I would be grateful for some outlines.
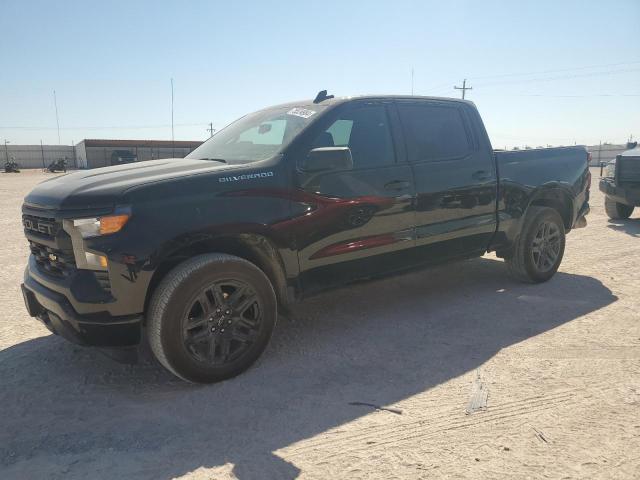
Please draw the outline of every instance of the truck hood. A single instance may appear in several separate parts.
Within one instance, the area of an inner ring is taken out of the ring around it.
[[[25,206],[34,208],[52,210],[76,210],[112,208],[120,196],[129,188],[149,183],[168,180],[197,174],[210,172],[214,173],[239,167],[239,165],[228,165],[212,161],[180,158],[170,159],[154,160],[95,169],[78,171],[46,180],[34,188],[25,198]]]

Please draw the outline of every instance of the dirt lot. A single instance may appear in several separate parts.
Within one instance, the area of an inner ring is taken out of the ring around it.
[[[76,347],[52,335],[24,312],[19,286],[28,251],[20,226],[21,197],[48,175],[36,172],[0,176],[0,201],[4,214],[0,219],[0,479],[51,478],[246,479],[421,478],[640,478],[640,211],[629,221],[608,223],[603,211],[603,199],[598,190],[596,169],[589,226],[569,234],[566,255],[559,273],[547,284],[530,286],[508,280],[503,262],[492,256],[382,281],[358,285],[315,298],[298,307],[293,319],[281,319],[268,352],[252,370],[233,380],[207,387],[188,385],[174,379],[151,361],[135,366],[117,364],[94,350]],[[352,403],[361,402],[399,409],[400,413]]]

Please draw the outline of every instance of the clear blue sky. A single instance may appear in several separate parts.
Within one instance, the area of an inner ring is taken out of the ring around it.
[[[479,108],[495,146],[623,142],[632,134],[640,137],[640,0],[579,1],[352,1],[287,2],[137,1],[60,1],[0,0],[0,143],[6,138],[13,143],[58,143],[52,90],[57,92],[62,144],[87,138],[171,138],[170,77],[174,77],[176,139],[205,139],[208,121],[220,128],[244,113],[275,103],[313,97],[320,88],[340,96],[373,93],[411,93],[411,69],[415,72],[414,91],[422,95],[460,96],[452,87],[466,77],[473,88],[467,95]]]

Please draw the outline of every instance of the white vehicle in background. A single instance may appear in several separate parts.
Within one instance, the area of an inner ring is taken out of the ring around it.
[[[603,176],[599,184],[599,188],[605,195],[605,210],[610,219],[625,219],[630,217],[635,207],[640,205],[640,149],[637,142],[627,144],[628,150],[619,155],[613,160],[606,165]]]

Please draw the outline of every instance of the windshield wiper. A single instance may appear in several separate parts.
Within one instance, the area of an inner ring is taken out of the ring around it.
[[[199,160],[215,161],[223,163],[227,163],[228,162],[224,159],[220,158],[202,158]]]

